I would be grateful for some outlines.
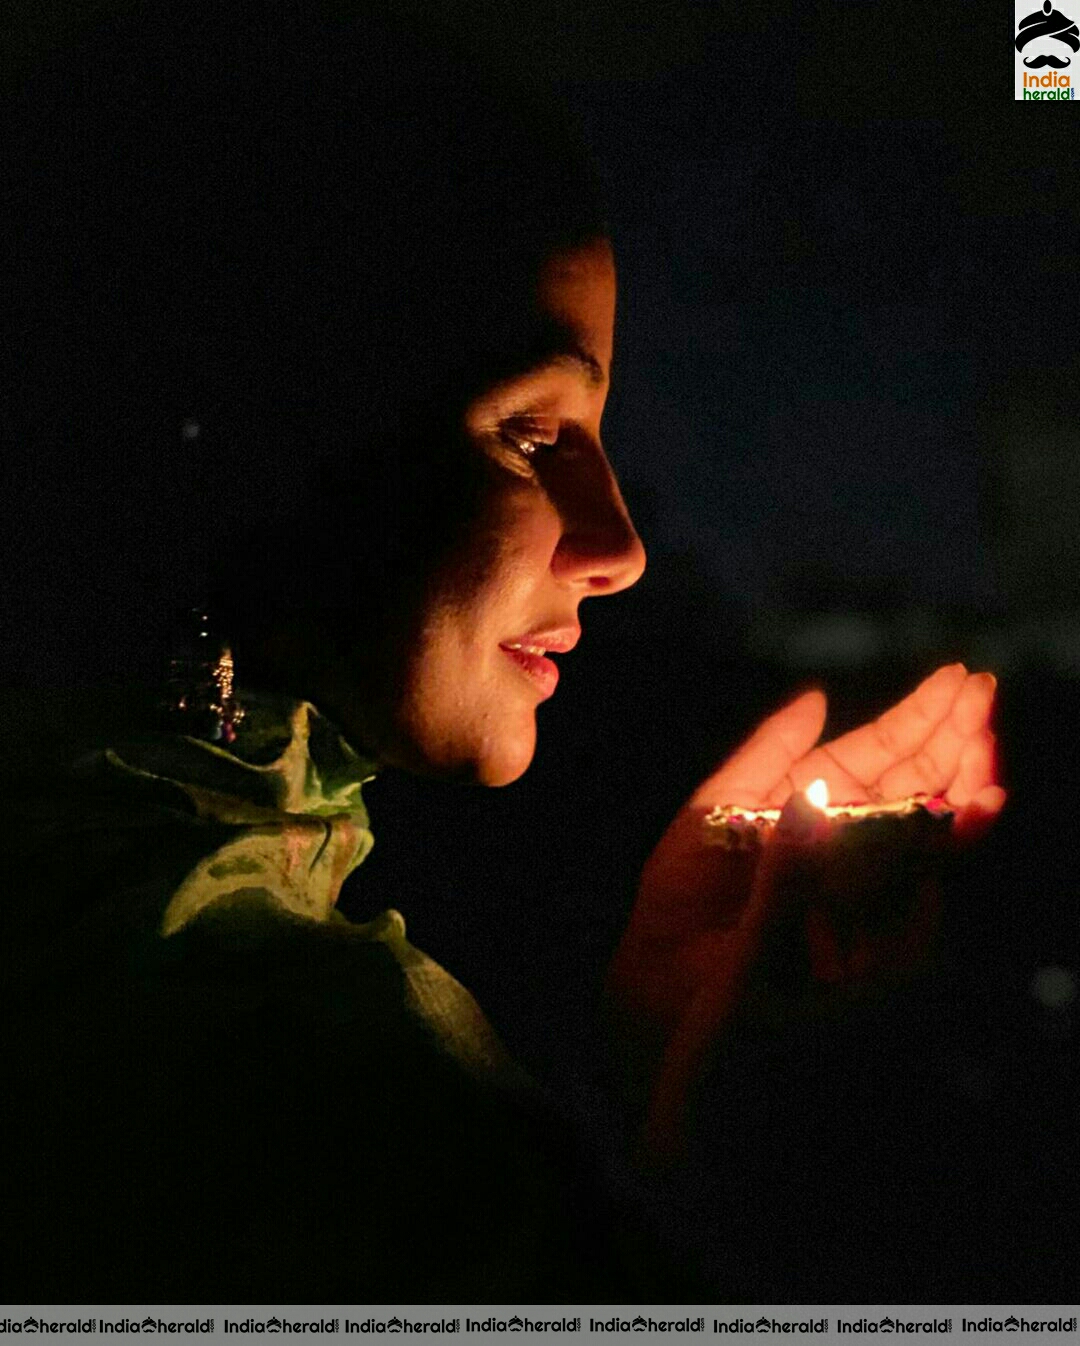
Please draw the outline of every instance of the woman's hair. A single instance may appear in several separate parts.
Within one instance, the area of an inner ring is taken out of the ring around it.
[[[545,256],[606,232],[590,165],[554,93],[531,79],[511,84],[461,62],[419,24],[402,24],[359,2],[352,14],[319,0],[292,9],[267,6],[252,20],[216,0],[211,4],[145,5],[125,20],[89,27],[61,46],[53,66],[26,95],[50,106],[49,131],[24,157],[28,185],[40,173],[51,221],[27,207],[27,292],[56,319],[41,328],[55,358],[42,361],[56,376],[37,389],[66,474],[49,489],[58,549],[52,572],[58,619],[81,629],[65,674],[129,670],[139,650],[152,662],[177,607],[215,596],[224,624],[250,619],[262,604],[337,603],[346,589],[380,592],[420,549],[438,546],[455,504],[455,427],[465,400],[515,359],[537,266]]]

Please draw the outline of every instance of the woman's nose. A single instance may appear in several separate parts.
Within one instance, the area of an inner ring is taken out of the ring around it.
[[[636,583],[644,571],[646,560],[645,549],[633,525],[613,472],[602,450],[598,450],[588,469],[579,475],[574,484],[556,503],[564,521],[564,529],[552,559],[552,571],[561,581],[585,588],[585,596],[616,593]]]

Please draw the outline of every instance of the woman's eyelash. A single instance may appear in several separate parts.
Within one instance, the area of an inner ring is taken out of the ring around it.
[[[558,441],[546,438],[537,433],[530,434],[504,427],[500,432],[501,439],[528,459],[532,459],[543,452],[549,452],[555,449]]]

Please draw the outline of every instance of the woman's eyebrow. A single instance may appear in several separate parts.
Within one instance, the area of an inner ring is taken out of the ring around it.
[[[522,373],[528,377],[549,368],[570,367],[580,372],[590,388],[602,387],[606,382],[607,376],[600,362],[586,347],[576,330],[561,323],[546,323],[539,339],[533,348],[528,366]]]
[[[550,371],[568,369],[579,375],[588,389],[604,388],[607,383],[607,375],[600,361],[587,348],[575,330],[561,324],[546,324],[540,338],[529,343],[527,349],[520,351],[518,358],[511,357],[504,363],[503,371],[491,390],[505,397],[513,388],[528,384]]]
[[[569,365],[581,371],[590,387],[601,387],[606,381],[606,377],[600,364],[595,357],[575,343],[572,347],[550,353],[540,367],[561,366]]]

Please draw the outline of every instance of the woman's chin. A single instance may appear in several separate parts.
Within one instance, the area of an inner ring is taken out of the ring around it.
[[[532,763],[536,747],[536,728],[535,713],[531,711],[516,723],[489,730],[478,730],[475,736],[464,737],[453,735],[446,738],[430,733],[396,734],[379,755],[382,762],[420,775],[476,784],[494,788],[510,784],[520,778]]]
[[[495,788],[510,784],[519,779],[529,767],[534,757],[536,745],[536,726],[534,716],[530,715],[528,725],[515,733],[508,732],[496,739],[485,742],[475,760],[473,778],[478,784]]]

